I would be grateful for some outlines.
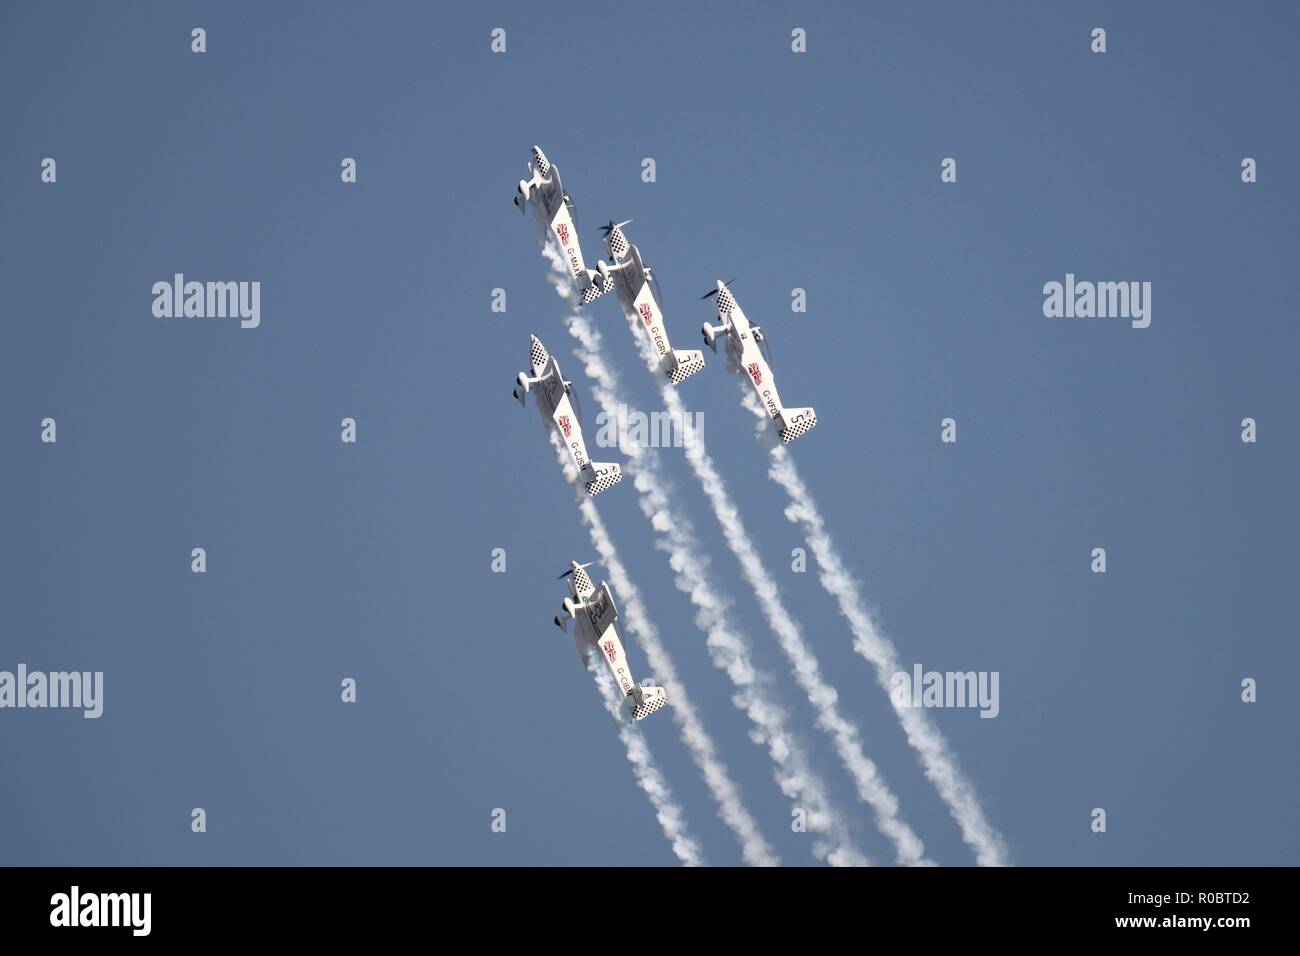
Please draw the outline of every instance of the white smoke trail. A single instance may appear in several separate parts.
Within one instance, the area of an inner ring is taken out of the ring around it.
[[[917,752],[921,765],[958,824],[963,838],[981,866],[1008,866],[1008,852],[1000,834],[988,823],[971,782],[962,772],[945,739],[926,712],[896,700],[890,692],[891,676],[903,669],[895,646],[876,626],[860,594],[856,580],[850,575],[794,462],[784,446],[772,440],[768,415],[745,382],[740,383],[744,404],[760,421],[759,431],[768,441],[770,459],[769,476],[786,491],[791,503],[785,511],[787,519],[802,528],[819,566],[819,578],[825,590],[836,600],[853,633],[855,650],[875,667],[878,682],[889,697],[911,747]]]
[[[660,640],[657,629],[644,610],[639,591],[632,582],[591,499],[584,496],[579,502],[579,513],[622,606],[622,616],[629,633],[635,636],[663,688],[667,691],[669,707],[687,746],[719,808],[719,816],[738,837],[745,862],[757,866],[777,866],[779,860],[752,818],[690,699],[685,686],[678,678],[673,660]],[[575,482],[578,476],[567,451],[552,431],[551,440],[568,481]]]
[[[746,529],[738,509],[706,449],[702,434],[693,434],[687,458],[723,530],[726,543],[735,556],[769,626],[791,666],[796,680],[814,709],[818,727],[830,736],[841,762],[853,780],[859,799],[872,808],[878,830],[893,844],[897,862],[902,865],[932,865],[924,856],[924,845],[912,828],[901,818],[899,803],[873,762],[866,756],[858,727],[840,714],[837,691],[822,677],[818,659],[780,597],[774,575],[764,566],[758,549]],[[671,421],[689,421],[677,390],[664,378],[659,359],[645,336],[634,328],[633,334],[646,365],[657,385]],[[630,326],[640,325],[635,316],[626,316]]]
[[[638,784],[650,801],[657,819],[675,854],[684,866],[701,866],[704,862],[702,851],[695,839],[689,834],[683,810],[676,801],[668,784],[653,757],[645,739],[635,724],[628,721],[627,710],[609,672],[592,654],[589,659],[589,666],[606,708],[618,726],[619,734]]]
[[[620,451],[631,461],[640,507],[657,534],[656,546],[667,553],[677,588],[687,595],[697,610],[695,623],[706,635],[706,645],[715,666],[726,672],[736,689],[733,702],[754,724],[753,740],[766,747],[774,763],[777,782],[782,792],[805,811],[808,830],[815,835],[813,854],[833,865],[866,865],[868,861],[851,843],[848,827],[830,807],[824,784],[806,763],[804,745],[785,727],[786,715],[770,694],[771,679],[753,666],[748,642],[729,625],[729,604],[710,580],[709,560],[695,548],[693,528],[673,507],[668,485],[655,456],[645,455],[640,446],[619,440]],[[615,375],[600,359],[601,338],[584,314],[577,310],[565,264],[553,246],[547,245],[547,256],[553,267],[553,285],[574,308],[565,320],[581,347],[577,352],[593,385],[593,393],[607,416],[614,420],[620,403]],[[678,708],[680,695],[669,691],[670,706]],[[670,683],[652,658],[662,684]]]
[[[830,736],[837,754],[852,779],[860,799],[872,808],[878,830],[893,844],[899,865],[928,865],[921,839],[901,817],[899,803],[873,762],[866,756],[858,727],[840,713],[837,692],[821,675],[818,659],[780,597],[774,577],[764,565],[757,548],[746,529],[738,509],[704,447],[702,436],[696,436],[694,452],[687,456],[723,530],[729,548],[733,552],[769,626],[790,663],[796,680],[816,712],[818,727]],[[660,386],[667,411],[676,415],[684,415],[681,399],[669,383]]]

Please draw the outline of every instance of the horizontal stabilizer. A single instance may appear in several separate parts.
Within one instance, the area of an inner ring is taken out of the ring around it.
[[[816,426],[817,422],[815,410],[809,406],[804,408],[788,408],[783,410],[782,417],[782,426],[780,430],[781,443],[788,444],[801,436]]]
[[[704,368],[704,360],[701,350],[673,350],[672,354],[673,358],[672,366],[668,371],[668,377],[671,383],[676,385]]]
[[[588,494],[594,497],[621,481],[622,475],[620,465],[613,463],[593,462],[589,463],[588,467],[582,475]]]
[[[647,686],[639,688],[641,700],[638,705],[635,691],[628,694],[626,700],[634,720],[639,721],[646,718],[667,703],[666,692],[662,687],[651,687]]]
[[[588,270],[588,283],[580,292],[580,300],[582,304],[587,304],[598,298],[614,284],[611,280],[600,285],[599,274],[592,270]]]

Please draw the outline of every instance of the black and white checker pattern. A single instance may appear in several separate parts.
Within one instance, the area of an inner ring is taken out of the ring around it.
[[[574,585],[580,597],[586,595],[595,589],[589,576],[584,568],[579,567],[575,569],[573,575]]]
[[[620,229],[616,227],[612,231],[609,237],[609,247],[611,256],[617,259],[621,259],[625,256],[629,249],[629,244]]]
[[[639,721],[644,719],[662,707],[666,702],[666,694],[657,694],[651,698],[648,693],[641,705],[632,708],[632,713],[635,721]]]
[[[615,465],[610,473],[587,482],[585,485],[588,494],[593,497],[598,495],[612,487],[616,484],[621,481],[622,477],[621,469]]]
[[[720,314],[728,313],[737,307],[734,299],[728,289],[724,286],[717,292],[717,303]]]
[[[549,353],[536,336],[531,338],[530,358],[535,376],[549,362]]]
[[[801,436],[816,426],[817,422],[815,413],[810,413],[810,415],[799,422],[780,430],[780,436],[783,444],[788,444]]]
[[[704,363],[702,352],[695,349],[681,354],[681,358],[668,374],[670,382],[675,385],[703,369]]]

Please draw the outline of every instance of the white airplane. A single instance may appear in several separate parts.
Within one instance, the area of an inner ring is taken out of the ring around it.
[[[781,441],[787,444],[813,428],[817,422],[815,411],[812,407],[788,408],[782,405],[773,379],[765,336],[759,326],[751,325],[736,302],[726,283],[718,280],[715,289],[705,294],[702,299],[714,297],[721,325],[715,327],[705,322],[703,328],[704,342],[716,352],[716,336],[727,333],[727,354],[733,370],[743,369],[748,376],[760,400],[766,409],[770,418],[777,423]]]
[[[634,720],[639,721],[653,713],[667,702],[665,690],[647,681],[639,683],[633,680],[624,649],[615,627],[618,616],[608,584],[603,581],[599,589],[594,586],[585,569],[591,565],[571,562],[571,568],[559,577],[566,578],[570,596],[564,600],[562,611],[554,619],[557,626],[566,631],[569,619],[576,621],[574,641],[585,668],[593,647],[604,658]]]
[[[628,321],[643,327],[653,348],[661,360],[661,368],[673,385],[677,384],[704,368],[702,352],[698,350],[672,350],[664,327],[663,314],[658,281],[644,264],[638,247],[628,242],[621,228],[633,220],[615,224],[612,220],[601,228],[604,234],[606,247],[614,264],[606,267],[606,272],[614,274],[616,290]]]
[[[588,456],[583,438],[580,419],[573,401],[572,383],[563,379],[557,360],[550,354],[534,334],[530,339],[532,376],[523,371],[518,374],[513,395],[524,406],[527,393],[538,385],[537,404],[544,421],[554,426],[568,449],[589,495],[596,496],[622,479],[621,468],[617,463],[593,462]]]
[[[577,233],[576,208],[568,194],[563,189],[557,167],[549,162],[539,146],[532,148],[533,160],[528,166],[530,178],[519,182],[514,202],[522,213],[530,198],[539,220],[555,237],[567,262],[583,304],[591,302],[607,291],[611,284],[608,268],[603,261],[598,262],[598,270],[588,269],[585,265]]]

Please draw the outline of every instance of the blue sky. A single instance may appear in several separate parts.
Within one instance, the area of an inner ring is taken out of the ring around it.
[[[3,863],[671,864],[675,861],[569,642],[551,625],[568,559],[594,556],[535,416],[509,398],[532,332],[549,344],[595,414],[534,237],[509,200],[534,142],[562,169],[590,261],[606,218],[622,219],[662,282],[673,345],[695,348],[713,280],[737,275],[737,299],[770,336],[783,398],[818,407],[819,427],[791,447],[840,547],[904,660],[940,670],[999,671],[1001,714],[933,713],[1018,864],[1296,864],[1296,555],[1295,224],[1294,9],[1272,4],[1002,4],[632,5],[387,5],[7,4],[0,16],[6,136],[0,144],[4,494],[0,668],[104,670],[105,714],[0,710]],[[788,571],[800,539],[719,357],[681,388],[790,608],[929,853],[945,865],[972,861],[815,573]],[[598,504],[753,815],[786,864],[815,862],[781,795],[625,482]],[[737,615],[865,853],[891,858],[795,687],[685,464],[669,451],[663,464]],[[261,281],[262,325],[152,317],[150,287],[178,271],[193,279]],[[711,864],[737,864],[739,853],[666,713],[643,728]],[[1042,286],[1065,277],[1152,282],[1152,326],[1043,317]],[[659,407],[615,304],[589,306],[634,404]],[[958,420],[957,445],[939,443],[939,420]],[[338,441],[343,416],[358,420],[357,445]],[[341,158],[357,158],[359,182],[340,183]],[[190,833],[190,808],[207,809],[208,833]],[[1089,573],[1092,548],[1107,548],[1108,573]],[[358,679],[358,703],[338,701],[344,676]],[[45,416],[58,419],[58,444],[38,441]],[[192,27],[207,28],[208,53],[190,53]],[[1242,678],[1259,680],[1258,703],[1239,701]],[[207,548],[209,572],[189,572],[195,546]],[[958,160],[958,182],[940,183],[942,158]],[[1088,51],[1095,26],[1107,29],[1108,53]],[[507,549],[508,572],[490,573],[491,549]],[[57,158],[58,183],[39,182],[45,156]],[[489,52],[492,28],[507,29],[507,53]],[[790,52],[792,28],[807,29],[808,53]],[[1238,439],[1245,416],[1258,420],[1258,443]],[[1092,808],[1107,809],[1108,832],[1089,831]],[[1259,182],[1239,181],[1246,156],[1258,160]],[[508,312],[490,312],[492,289],[507,289]],[[808,312],[789,311],[794,287],[807,289]],[[507,809],[507,833],[490,832],[494,807]]]

